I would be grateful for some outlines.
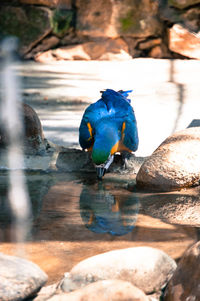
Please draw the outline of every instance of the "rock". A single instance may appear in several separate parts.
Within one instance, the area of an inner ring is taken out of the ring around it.
[[[200,0],[168,0],[168,5],[171,6],[181,9],[182,9],[195,5],[200,3]]]
[[[62,148],[59,152],[59,154],[57,158],[56,165],[58,169],[66,172],[79,171],[91,172],[91,171],[95,172],[95,169],[91,159],[91,156],[89,152],[86,152],[79,149],[71,148]],[[143,163],[145,159],[145,157],[137,157],[133,154],[130,154],[129,158],[127,160],[127,166],[125,170],[123,165],[122,156],[120,155],[115,155],[114,161],[110,167],[109,169],[112,173],[116,172],[121,173],[124,171],[126,173],[128,172],[132,174],[137,173],[139,169]]]
[[[24,136],[24,151],[26,155],[39,155],[37,154],[41,155],[45,153],[47,148],[48,147],[47,142],[44,137],[42,126],[39,118],[37,114],[29,105],[25,104],[23,104],[22,111],[23,109],[22,116],[24,120],[24,131],[25,129]],[[8,145],[8,138],[5,132],[2,127],[2,129],[0,129],[0,150],[5,149]]]
[[[120,280],[114,280],[106,280],[98,281],[94,283],[90,284],[83,288],[81,288],[72,293],[56,295],[49,299],[49,301],[60,301],[64,300],[73,301],[79,301],[83,300],[92,301],[94,300],[99,301],[125,301],[129,300],[134,301],[148,301],[149,299],[142,291],[133,285],[129,282],[124,281]]]
[[[0,13],[0,34],[4,36],[5,35],[14,35],[19,38],[20,42],[20,53],[24,55],[25,54],[40,41],[51,32],[51,24],[50,20],[52,15],[50,9],[42,7],[30,6],[19,7],[11,6],[1,6]]]
[[[161,290],[166,284],[171,277],[176,268],[176,264],[174,260],[170,258],[167,254],[160,250],[148,247],[136,247],[127,249],[115,250],[94,256],[82,261],[73,267],[70,272],[64,279],[62,285],[62,289],[65,291],[73,290],[99,280],[117,279],[121,280],[128,281],[142,290],[146,293],[152,293]]]
[[[23,104],[23,109],[25,133],[25,154],[40,154],[40,155],[44,154],[47,148],[48,147],[47,142],[44,137],[42,126],[39,118],[37,114],[29,105],[25,104]]]
[[[52,55],[52,60],[92,60],[122,60],[133,59],[128,53],[128,46],[126,42],[120,38],[115,39],[104,39],[100,41],[83,43],[78,45],[61,47],[55,50],[51,51]],[[41,53],[36,58],[36,60],[41,62]],[[51,55],[47,51],[48,54],[47,59]],[[45,56],[43,60],[45,61]]]
[[[174,193],[166,194],[161,193],[157,193],[148,194],[148,196],[143,196],[140,200],[140,213],[151,216],[155,218],[158,218],[162,220],[171,224],[178,224],[192,226],[196,227],[200,227],[200,207],[199,198],[200,186],[195,189],[188,189],[180,192],[176,191]]]
[[[200,13],[200,7],[196,7],[189,9],[181,14],[181,21],[183,25],[191,31],[198,32],[200,27],[200,23],[199,19]]]
[[[53,51],[52,51],[54,58],[55,56],[57,60],[90,60],[90,56],[86,53],[82,44],[79,45],[69,46],[58,48]]]
[[[200,32],[197,34],[191,32],[185,28],[180,25],[176,24],[171,28],[169,30],[169,49],[172,51],[187,57],[196,59],[200,59]]]
[[[192,300],[190,301],[196,300],[200,300],[200,281],[199,283],[200,277],[200,241],[193,245],[186,251],[181,259],[175,272],[168,284],[164,296],[164,301],[171,301]]]
[[[85,1],[83,0],[76,0],[77,14],[77,31],[85,35],[93,37],[111,37],[128,36],[139,37],[156,36],[162,33],[162,24],[157,17],[158,7],[158,2],[149,0],[135,1],[128,0],[122,1],[113,1],[109,0],[105,2],[104,0],[97,1],[98,3],[94,0]]]
[[[103,60],[116,61],[131,60],[132,58],[128,53],[121,49],[119,53],[107,52],[100,57],[99,60]]]
[[[65,172],[79,171],[85,167],[87,169],[92,170],[90,169],[94,170],[94,168],[92,162],[91,162],[89,153],[76,149],[66,149],[64,150],[59,152],[59,154],[56,163],[56,167],[60,170],[67,171]]]
[[[63,9],[61,8],[54,10],[53,15],[51,20],[52,28],[52,32],[59,37],[63,37],[66,34],[72,30],[73,26],[74,11],[70,9],[67,8],[67,5],[65,9],[65,6]]]
[[[58,287],[58,283],[56,283],[51,285],[44,287],[43,286],[39,292],[38,292],[36,297],[31,300],[33,301],[43,301],[48,300],[53,296],[56,294],[58,294],[60,291]]]
[[[162,58],[163,56],[163,54],[162,49],[160,45],[158,45],[154,47],[149,51],[149,57],[156,58]]]
[[[59,40],[56,36],[52,36],[50,37],[44,38],[40,44],[34,48],[31,52],[26,55],[25,54],[25,59],[29,59],[34,57],[37,53],[43,52],[50,49],[55,47],[59,42]]]
[[[159,38],[155,39],[151,39],[144,41],[140,42],[138,47],[141,51],[142,50],[155,47],[156,46],[161,44],[162,40]]]
[[[181,131],[174,134],[166,139],[142,165],[138,173],[136,178],[137,186],[143,188],[159,190],[163,191],[179,189],[183,187],[188,187],[193,186],[199,184],[200,176],[200,157],[199,153],[200,145],[200,127],[192,127]]]
[[[57,60],[55,56],[54,56],[52,51],[50,50],[48,51],[46,51],[41,53],[37,53],[34,57],[34,58],[36,62],[45,63],[49,63]]]
[[[72,7],[72,1],[70,0],[18,0],[19,3],[33,5],[47,6],[52,8],[65,9],[71,9]]]
[[[177,23],[182,25],[184,27],[191,31],[196,32],[200,31],[199,30],[199,23],[200,7],[198,6],[189,8],[189,9],[180,10],[174,7],[169,6],[166,1],[162,1],[159,6],[159,14],[160,18],[166,22],[167,20],[167,23],[172,25]]]
[[[47,280],[47,275],[35,264],[31,262],[24,259],[13,256],[3,255],[5,254],[0,253],[0,264],[1,268],[0,273],[0,297],[2,301],[16,301],[26,299],[34,294],[44,285]]]
[[[120,38],[116,38],[118,39],[103,39],[102,41],[83,43],[83,47],[85,51],[90,57],[93,61],[98,59],[103,60],[109,60],[115,56],[116,59],[118,54],[118,56],[125,54],[130,60],[131,56],[128,53],[128,46],[126,42],[122,39]],[[109,56],[110,53],[110,58]]]

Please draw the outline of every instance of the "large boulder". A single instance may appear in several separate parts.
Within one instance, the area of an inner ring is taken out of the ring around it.
[[[158,2],[156,1],[145,0],[139,1],[126,0],[122,1],[114,1],[110,0],[106,1],[102,0],[98,1],[92,0],[87,1],[83,0],[76,0],[77,14],[77,25],[76,30],[82,34],[94,37],[104,36],[109,37],[116,37],[125,35],[130,36],[139,37],[156,36],[162,33],[162,24],[157,16],[158,8]]]
[[[175,261],[164,252],[150,247],[135,247],[119,250],[115,250],[94,256],[82,261],[73,267],[63,280],[62,287],[63,291],[69,291],[99,280],[117,279],[130,282],[146,293],[151,293],[159,291],[164,287],[171,277],[176,267]]]
[[[49,301],[62,301],[66,300],[71,301],[79,301],[83,300],[92,301],[94,300],[99,301],[109,301],[107,300],[116,301],[125,301],[129,300],[136,301],[148,301],[149,299],[142,291],[128,282],[120,280],[103,280],[87,285],[86,287],[78,289],[74,292],[56,295],[49,299]]]
[[[35,264],[31,262],[24,259],[13,256],[3,255],[5,254],[0,253],[0,267],[1,265],[0,274],[0,299],[3,301],[17,301],[23,300],[31,296],[35,293],[46,283],[47,279],[47,275]]]
[[[140,169],[137,175],[136,179],[138,187],[150,189],[164,190],[172,190],[179,189],[183,187],[188,187],[193,186],[199,184],[200,178],[200,127],[192,127],[181,131],[174,134],[166,139],[143,164]]]
[[[200,300],[200,241],[199,241],[188,249],[184,254],[180,261],[176,270],[173,276],[169,282],[166,289],[164,297],[164,301],[169,301],[196,300]]]
[[[46,36],[50,33],[52,29],[51,22],[52,14],[51,10],[45,7],[29,6],[24,6],[20,7],[14,6],[1,6],[0,13],[0,35],[4,36],[8,35],[12,35],[18,37],[20,42],[20,53],[24,55],[26,53]]]
[[[194,33],[185,28],[180,25],[176,24],[171,28],[169,30],[169,49],[172,51],[187,57],[196,59],[200,59],[200,32],[197,34]]]

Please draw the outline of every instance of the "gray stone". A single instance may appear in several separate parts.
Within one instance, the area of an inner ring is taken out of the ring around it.
[[[200,184],[199,183],[200,177],[200,156],[199,152],[200,146],[200,127],[192,127],[181,131],[174,134],[166,139],[142,165],[136,177],[137,185],[139,187],[158,190],[173,190],[178,189],[184,187],[188,187]]]
[[[200,241],[188,248],[183,255],[173,276],[169,282],[166,289],[164,297],[164,301],[182,301],[180,300],[195,301],[200,300]]]
[[[116,280],[110,279],[112,280],[104,280],[95,282],[77,290],[74,292],[56,295],[49,299],[49,301],[62,301],[66,300],[71,301],[79,301],[83,300],[92,301],[94,300],[99,301],[129,301],[127,300],[136,301],[148,301],[149,299],[142,291],[133,285],[129,282],[124,281],[120,280]]]
[[[3,301],[16,301],[26,299],[34,294],[44,285],[47,280],[47,275],[35,264],[31,262],[24,259],[18,257],[5,255],[0,252],[0,267],[1,265],[0,274],[0,299]]]
[[[100,280],[113,279],[128,281],[142,290],[146,293],[152,293],[160,290],[164,287],[171,277],[176,267],[175,261],[162,251],[148,247],[134,247],[136,248],[131,248],[119,250],[115,250],[94,256],[82,261],[73,267],[70,272],[64,279],[62,285],[62,289],[65,291],[69,291],[75,288],[81,287],[93,282]]]

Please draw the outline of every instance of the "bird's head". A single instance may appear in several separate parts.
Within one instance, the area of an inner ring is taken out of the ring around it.
[[[113,128],[110,124],[110,127],[106,127],[102,128],[105,130],[96,133],[95,139],[92,152],[92,160],[95,166],[98,178],[101,179],[110,166],[113,161],[114,155],[113,149],[119,140],[118,134],[115,128]]]
[[[108,169],[113,161],[114,157],[114,155],[112,155],[109,153],[102,154],[102,150],[100,155],[99,153],[99,150],[93,150],[92,155],[92,159],[94,163],[95,166],[98,179],[102,179],[105,173]]]

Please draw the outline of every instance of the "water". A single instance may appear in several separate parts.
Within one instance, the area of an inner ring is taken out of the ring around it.
[[[27,257],[36,263],[48,273],[50,283],[60,280],[65,272],[69,271],[76,263],[90,256],[115,249],[137,246],[149,246],[161,249],[177,260],[179,259],[186,248],[198,239],[199,235],[199,200],[199,188],[159,194],[138,192],[134,186],[134,176],[107,174],[101,184],[96,180],[94,174],[79,174],[32,172],[26,172],[26,180],[31,199],[33,215],[30,221],[32,226],[27,241],[24,245]],[[9,254],[14,254],[15,242],[12,241],[12,215],[7,203],[8,181],[8,173],[1,170],[0,175],[0,251]]]

